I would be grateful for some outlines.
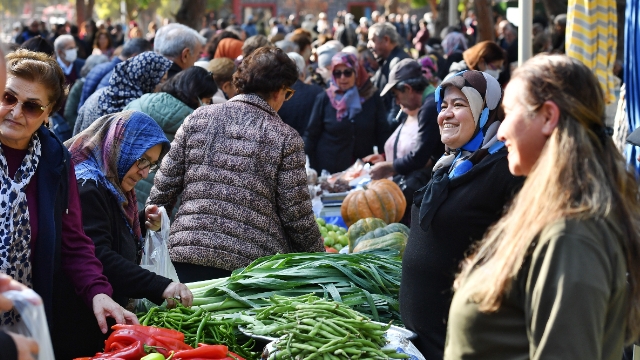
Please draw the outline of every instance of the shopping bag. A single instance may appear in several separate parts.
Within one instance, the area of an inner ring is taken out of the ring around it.
[[[23,326],[14,327],[11,331],[25,336],[31,338],[37,342],[39,350],[38,355],[38,359],[49,359],[54,360],[54,353],[51,340],[46,316],[42,300],[32,289],[24,290],[12,290],[4,292],[1,294],[13,302],[14,309],[20,314]]]
[[[170,220],[164,207],[159,208],[161,219],[161,227],[159,231],[148,231],[143,248],[143,253],[140,266],[159,275],[170,279],[175,282],[179,282],[178,276],[170,258],[167,243],[169,238],[170,226]],[[138,299],[136,302],[136,311],[146,311],[156,305],[146,299]]]

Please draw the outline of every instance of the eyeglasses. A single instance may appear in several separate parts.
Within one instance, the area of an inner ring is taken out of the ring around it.
[[[342,71],[338,70],[333,71],[333,75],[336,79],[341,77],[343,76],[347,78],[351,77],[354,73],[355,72],[351,69],[346,69]]]
[[[291,99],[295,93],[295,90],[290,88],[286,88],[288,89],[285,89],[285,96],[284,100],[287,101]]]
[[[7,107],[13,109],[17,104],[21,104],[22,108],[21,107],[22,112],[26,117],[31,119],[40,117],[51,103],[44,106],[34,101],[28,101],[22,102],[18,100],[16,96],[10,93],[5,92],[0,100],[0,106]]]
[[[149,172],[154,172],[158,170],[159,166],[158,162],[154,163],[151,163],[148,159],[144,158],[140,158],[136,160],[137,167],[141,170],[145,170],[145,169],[149,168]]]

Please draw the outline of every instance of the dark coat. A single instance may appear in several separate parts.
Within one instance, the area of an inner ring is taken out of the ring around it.
[[[419,223],[419,208],[413,205],[410,235],[405,251],[402,263],[402,278],[399,298],[402,320],[406,327],[419,335],[413,342],[426,359],[442,359],[446,334],[446,322],[453,293],[452,288],[455,275],[459,270],[459,264],[464,258],[471,245],[482,238],[487,229],[500,218],[506,205],[521,185],[524,179],[520,177],[515,177],[508,171],[507,150],[502,150],[486,157],[465,174],[451,180],[448,186],[448,196],[438,209],[427,232],[423,231]],[[446,172],[449,168],[440,168],[433,176]]]
[[[293,97],[289,101],[284,102],[278,113],[284,123],[288,124],[298,132],[302,136],[308,125],[311,113],[309,110],[312,109],[317,95],[324,90],[318,85],[308,85],[298,80],[291,88],[296,91]]]
[[[108,279],[113,288],[113,300],[123,307],[127,306],[129,298],[146,298],[157,304],[162,304],[162,293],[172,280],[156,275],[138,266],[140,245],[131,235],[116,202],[108,191],[91,180],[77,180],[82,208],[82,220],[84,231],[94,242],[96,256],[103,265],[103,273]],[[95,353],[103,348],[107,336],[101,333],[92,310],[82,304],[77,296],[66,298],[67,307],[65,311],[66,322],[60,330],[52,335],[55,344],[56,336],[60,337],[64,336],[68,344],[70,340],[77,344],[72,348],[66,347],[56,351],[56,358],[73,358]],[[115,323],[109,318],[109,326]]]
[[[96,247],[96,256],[103,265],[103,272],[107,277],[114,290],[113,299],[125,308],[130,298],[145,298],[159,305],[163,302],[162,294],[171,281],[171,280],[155,274],[139,266],[142,245],[131,233],[116,199],[105,187],[90,180],[78,180],[78,184],[83,212],[83,225],[86,235],[92,239]]]
[[[310,159],[310,166],[320,173],[323,169],[333,173],[345,170],[357,160],[373,153],[373,146],[377,146],[380,152],[384,152],[384,145],[391,132],[385,116],[383,101],[377,92],[362,104],[362,111],[353,118],[346,118],[341,121],[337,121],[337,111],[332,105],[326,91],[317,96],[311,115],[309,123],[304,136],[305,150]]]
[[[88,97],[92,95],[98,88],[98,85],[104,77],[112,72],[116,65],[123,61],[120,58],[116,56],[109,62],[96,65],[87,75],[85,79],[85,82],[82,88],[82,93],[77,107],[78,111],[83,104],[84,104]]]
[[[391,68],[399,61],[406,58],[410,58],[410,55],[403,50],[401,46],[396,46],[391,52],[387,58],[383,61],[380,67],[376,72],[372,79],[372,81],[376,87],[381,91],[388,82],[388,80]],[[383,102],[386,110],[389,111],[392,107],[394,100],[393,92],[389,91],[383,98]]]
[[[425,167],[430,158],[435,163],[444,152],[444,144],[442,144],[437,119],[438,114],[434,94],[430,94],[425,98],[418,114],[418,139],[415,149],[404,156],[393,160],[393,166],[395,171],[402,175],[407,175],[414,171]],[[393,159],[393,154],[386,154],[386,159]]]
[[[4,331],[0,331],[0,349],[3,349],[0,352],[0,360],[18,360],[18,354],[17,349],[12,337]]]
[[[48,320],[56,357],[61,359],[76,357],[71,353],[81,356],[84,344],[80,338],[85,330],[78,327],[74,321],[70,321],[80,311],[91,311],[83,299],[78,295],[69,275],[62,269],[62,249],[65,244],[62,237],[63,225],[63,217],[68,214],[69,202],[69,175],[71,163],[69,152],[52,132],[43,126],[38,131],[42,149],[42,157],[36,173],[38,189],[38,233],[33,254],[33,288],[42,297]],[[93,317],[88,326],[98,328],[97,320]],[[95,349],[99,344],[83,349]],[[72,349],[69,344],[75,344]],[[66,245],[76,246],[72,243]]]

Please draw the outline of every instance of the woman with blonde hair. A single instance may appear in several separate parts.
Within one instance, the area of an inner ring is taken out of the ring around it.
[[[640,266],[640,210],[638,187],[634,175],[627,171],[624,159],[614,146],[605,126],[603,93],[596,78],[586,66],[563,55],[541,56],[533,58],[515,72],[505,92],[503,103],[506,116],[497,136],[509,150],[508,158],[511,174],[528,176],[523,187],[502,219],[490,229],[473,254],[464,263],[455,285],[456,291],[450,310],[445,359],[512,359],[521,358],[544,359],[621,359],[624,342],[636,341],[640,334]]]

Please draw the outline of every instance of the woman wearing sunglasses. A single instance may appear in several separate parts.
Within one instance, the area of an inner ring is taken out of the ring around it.
[[[159,305],[166,299],[178,298],[184,306],[191,306],[192,295],[185,285],[174,282],[140,267],[143,237],[147,229],[156,230],[160,229],[160,218],[157,206],[149,206],[143,211],[138,212],[135,190],[136,183],[157,169],[159,161],[168,152],[170,145],[161,128],[151,117],[139,111],[125,111],[100,118],[88,128],[65,143],[69,149],[76,173],[82,208],[82,220],[84,231],[94,242],[96,256],[102,263],[106,275],[113,288],[113,298],[122,306],[127,306],[130,298],[146,298]],[[85,311],[78,311],[74,318],[74,324],[86,324],[83,339],[92,343],[104,341],[102,334],[89,327],[90,315]],[[171,299],[168,304],[174,305]]]
[[[7,83],[0,102],[0,175],[2,179],[0,195],[1,214],[0,219],[0,271],[33,288],[43,299],[57,359],[72,358],[76,349],[82,350],[82,345],[64,330],[72,327],[72,313],[81,308],[89,313],[91,327],[103,332],[108,331],[105,316],[114,317],[118,323],[137,322],[136,316],[125,310],[111,299],[112,288],[102,271],[102,265],[95,256],[93,242],[83,233],[79,197],[74,168],[70,164],[70,154],[54,134],[45,127],[49,115],[60,107],[66,95],[64,75],[56,60],[45,54],[21,49],[6,56]],[[19,328],[21,324],[14,311],[0,313],[0,328]],[[69,308],[69,298],[77,299],[77,309]]]
[[[369,79],[369,75],[354,55],[341,52],[334,55],[331,62],[332,76],[329,88],[317,97],[304,135],[305,151],[309,156],[311,167],[318,171],[325,170],[334,173],[345,170],[357,160],[371,154],[374,145],[383,150],[384,145],[391,132],[385,116],[386,112],[378,90]]]
[[[177,132],[171,148],[155,177],[148,204],[164,206],[169,212],[182,193],[182,203],[172,224],[169,245],[171,258],[181,281],[189,282],[229,276],[234,269],[244,267],[257,258],[278,253],[324,251],[317,225],[314,220],[306,181],[305,160],[302,139],[293,128],[285,124],[277,114],[282,104],[293,96],[292,86],[298,78],[298,71],[294,62],[280,49],[262,46],[245,58],[234,75],[233,83],[240,93],[223,104],[198,108],[183,123]]]

